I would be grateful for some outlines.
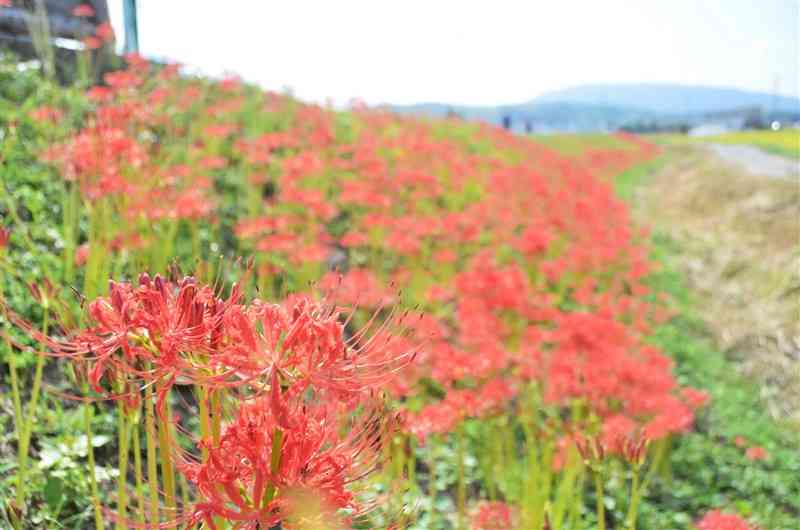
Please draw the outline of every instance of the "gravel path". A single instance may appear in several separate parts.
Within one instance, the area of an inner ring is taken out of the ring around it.
[[[750,174],[788,180],[800,179],[800,161],[794,160],[766,152],[754,146],[746,145],[710,144],[710,149],[719,157],[725,161],[743,167]]]

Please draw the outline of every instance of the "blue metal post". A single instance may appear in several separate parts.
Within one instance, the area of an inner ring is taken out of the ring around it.
[[[125,31],[124,51],[127,53],[138,53],[139,49],[138,34],[137,5],[136,0],[123,0],[124,27]]]

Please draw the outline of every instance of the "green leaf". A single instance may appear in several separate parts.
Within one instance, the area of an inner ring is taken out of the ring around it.
[[[53,476],[49,476],[44,488],[43,494],[45,501],[50,509],[56,512],[60,510],[60,506],[62,503],[64,485],[60,477]]]

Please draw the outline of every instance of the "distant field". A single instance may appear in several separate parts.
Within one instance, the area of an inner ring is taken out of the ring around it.
[[[719,135],[702,137],[691,137],[684,135],[669,134],[652,136],[654,140],[661,143],[675,144],[686,143],[704,143],[711,142],[718,143],[755,145],[767,151],[800,160],[800,129],[793,128],[776,131],[767,130],[730,132]]]
[[[621,138],[612,134],[598,133],[588,133],[584,134],[568,134],[536,135],[535,140],[563,154],[572,155],[584,152],[587,148],[592,149],[622,149],[624,150],[634,148],[635,146]]]

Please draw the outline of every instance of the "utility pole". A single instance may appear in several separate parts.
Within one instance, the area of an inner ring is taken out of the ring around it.
[[[125,31],[125,36],[124,49],[125,53],[139,53],[138,31],[137,8],[137,4],[136,0],[123,0],[124,27]]]

